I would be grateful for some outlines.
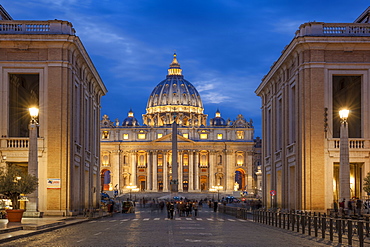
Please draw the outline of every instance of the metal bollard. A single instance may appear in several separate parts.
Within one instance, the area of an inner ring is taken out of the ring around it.
[[[323,217],[322,220],[321,231],[322,229],[322,238],[325,239],[326,225],[326,217]]]
[[[282,224],[281,219],[281,212],[279,215],[279,228],[281,228],[281,222]]]
[[[329,223],[330,224],[329,231],[330,237],[330,241],[333,241],[333,231],[334,233],[333,226],[333,218],[330,218]]]
[[[353,224],[352,220],[348,220],[348,234],[347,232],[348,236],[348,245],[351,246],[352,246],[352,239],[353,235],[352,222]]]
[[[300,215],[299,212],[296,216],[297,218],[296,223],[297,221],[297,231],[299,234],[300,224]]]
[[[342,232],[343,234],[342,229],[342,221],[341,219],[337,219],[336,221],[336,225],[338,234],[338,241],[341,245],[342,241]]]
[[[357,224],[358,233],[359,243],[360,247],[363,247],[364,245],[364,241],[363,226],[363,221],[358,221]]]
[[[317,239],[318,235],[318,219],[316,215],[314,215],[314,226],[315,236]]]

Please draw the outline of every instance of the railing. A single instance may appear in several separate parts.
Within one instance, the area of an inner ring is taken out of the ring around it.
[[[358,139],[350,139],[348,143],[350,149],[370,149],[370,140]],[[335,149],[339,149],[340,147],[340,139],[331,139],[333,140],[329,140],[329,150],[330,148]]]
[[[23,137],[25,138],[15,137],[8,137],[4,138],[0,138],[0,148],[3,150],[7,150],[24,149],[28,149],[29,147],[29,138]],[[43,147],[43,138],[38,137],[38,146],[39,148]]]
[[[6,20],[2,20],[0,23],[0,34],[62,34],[75,35],[75,31],[71,23],[66,21],[57,20],[43,21],[22,21]]]
[[[275,212],[263,210],[253,210],[253,221],[256,222],[289,230],[323,239],[329,238],[329,241],[334,242],[334,241],[342,244],[345,239],[349,246],[357,245],[360,246],[369,245],[370,224],[369,217],[363,217],[343,218],[328,216],[325,214],[305,212]]]
[[[7,139],[6,142],[6,148],[28,148],[29,146],[29,138],[15,138],[13,139]]]
[[[337,214],[329,215],[318,213],[302,212],[285,212],[269,211],[258,209],[252,211],[246,208],[226,206],[221,204],[219,207],[219,212],[233,216],[244,220],[251,219],[255,222],[264,224],[289,230],[323,239],[327,239],[332,242],[337,242],[341,244],[346,241],[349,246],[370,246],[370,222],[369,217],[359,217],[355,216],[344,218],[337,217]]]
[[[299,29],[296,33],[296,37],[301,36],[370,36],[370,24],[346,23],[329,23],[315,22],[311,22],[307,23],[301,25]]]

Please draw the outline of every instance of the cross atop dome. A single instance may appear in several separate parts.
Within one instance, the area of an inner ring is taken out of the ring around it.
[[[170,64],[170,68],[168,70],[168,75],[182,75],[182,68],[181,70],[180,65],[177,60],[177,56],[175,52],[174,55],[172,63]]]

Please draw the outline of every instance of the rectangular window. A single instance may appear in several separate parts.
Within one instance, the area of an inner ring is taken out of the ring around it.
[[[124,140],[128,140],[129,138],[129,134],[125,133],[127,134],[123,134],[123,138]]]
[[[164,135],[162,133],[158,133],[157,136],[157,138],[160,138]]]
[[[189,138],[189,134],[188,133],[184,133],[183,136],[183,137],[188,138]]]
[[[186,153],[184,154],[183,155],[183,166],[188,166],[188,160],[189,162],[188,155],[187,153]]]
[[[103,131],[102,135],[102,139],[109,139],[109,131]]]
[[[138,139],[145,139],[146,138],[146,134],[138,134]]]
[[[236,135],[237,133],[237,139],[244,139],[244,131],[237,131]]]
[[[157,165],[159,166],[163,166],[163,154],[158,154],[157,161]]]
[[[289,144],[291,144],[295,142],[295,115],[296,117],[295,108],[295,101],[296,95],[295,90],[295,86],[292,86],[289,92],[289,103],[288,108],[289,106],[289,121],[288,119],[289,125]]]
[[[217,134],[217,139],[221,140],[222,138],[223,140],[223,134]]]
[[[275,151],[281,150],[282,146],[282,100],[280,97],[277,102],[277,110],[276,119],[276,134],[277,132],[276,141],[276,149]]]
[[[346,108],[350,111],[348,118],[348,138],[362,138],[362,126],[361,122],[362,116],[361,117],[362,107],[362,99],[361,95],[362,89],[362,76],[347,76],[337,75],[333,77],[332,85],[333,93],[332,97],[333,103],[333,138],[340,138],[340,125],[339,110]]]
[[[39,74],[9,74],[9,106],[8,110],[9,118],[9,137],[29,137],[29,132],[28,127],[30,120],[30,116],[28,110],[31,107],[35,107],[39,108]]]
[[[208,138],[208,134],[200,134],[200,139],[207,139]]]

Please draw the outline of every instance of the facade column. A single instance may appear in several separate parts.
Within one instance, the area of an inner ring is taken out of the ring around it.
[[[137,185],[137,158],[136,151],[132,151],[131,154],[132,166],[131,164],[132,169],[132,173],[131,180],[132,185]]]
[[[183,192],[183,155],[184,151],[179,151],[178,154],[179,158],[178,156],[178,179],[179,177],[178,184],[178,190],[179,192]]]
[[[153,160],[152,173],[153,177],[152,184],[152,191],[157,192],[158,192],[158,186],[157,175],[158,171],[157,164],[157,158],[158,160],[157,156],[158,152],[156,149],[154,152],[153,150]]]
[[[215,152],[214,150],[210,150],[209,153],[209,165],[208,163],[209,169],[209,184],[208,188],[213,188],[211,187],[219,184],[216,184],[215,177],[216,170],[215,169],[216,165]]]
[[[253,192],[253,193],[256,191],[253,186],[255,184],[253,180],[253,152],[251,151],[249,151],[245,153],[247,155],[245,159],[247,172],[246,171],[245,177],[246,185],[246,189],[249,195],[250,194]]]
[[[235,164],[232,161],[232,157],[233,153],[231,150],[227,150],[226,153],[226,174],[225,179],[226,191],[231,192],[233,191],[235,173],[234,175],[234,168]]]
[[[119,164],[120,159],[119,161],[120,150],[115,150],[110,153],[110,161],[109,159],[111,166],[111,180],[112,188],[115,189],[117,188],[114,186],[118,184],[117,189],[121,188],[120,179],[121,176],[120,171],[120,165],[116,166],[112,164]]]
[[[199,178],[200,180],[199,175],[199,153],[197,149],[195,152],[195,161],[194,165],[195,173],[194,171],[195,177],[195,186],[194,190],[197,191],[199,191],[200,190],[199,185]]]
[[[167,151],[163,151],[163,192],[168,192],[168,172],[167,155]]]
[[[192,192],[194,189],[194,152],[193,150],[189,150],[188,153],[188,158],[189,174],[188,172],[189,176],[188,188],[189,192]]]
[[[153,151],[150,150],[147,154],[147,180],[146,182],[147,186],[147,190],[152,191],[152,166],[153,164],[152,159],[153,155]]]

